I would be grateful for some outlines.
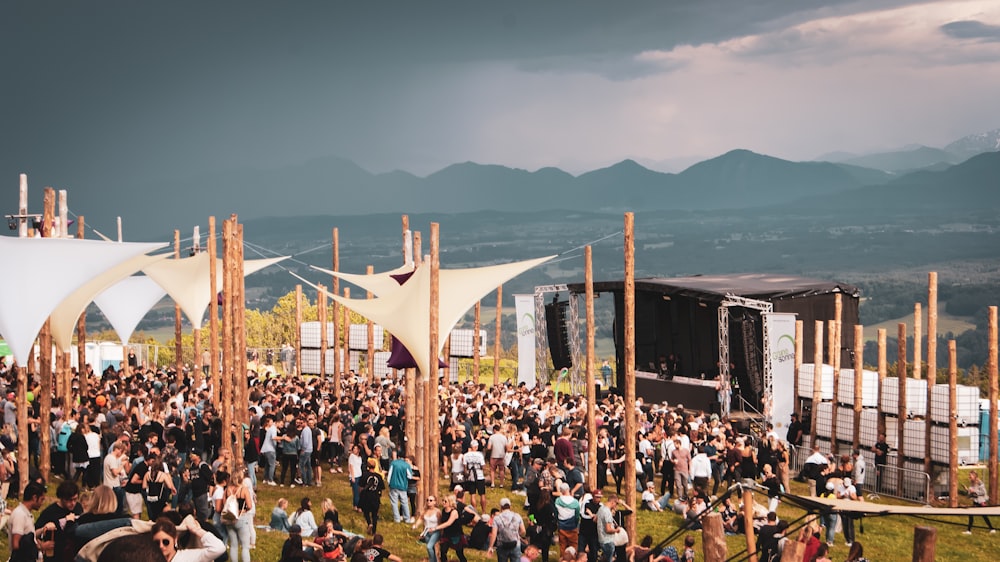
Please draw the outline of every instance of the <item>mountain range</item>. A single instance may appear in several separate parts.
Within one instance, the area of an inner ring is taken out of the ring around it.
[[[818,206],[841,209],[863,204],[866,209],[927,210],[943,205],[951,209],[982,210],[1000,205],[1000,129],[963,138],[941,149],[912,147],[896,152],[850,157],[842,153],[835,161],[794,162],[737,149],[695,164],[677,174],[652,171],[631,160],[575,176],[553,167],[533,171],[468,162],[451,165],[423,178],[401,171],[373,175],[350,160],[332,156],[277,170],[236,170],[135,186],[80,183],[71,192],[72,209],[95,228],[107,230],[117,216],[123,216],[129,240],[161,240],[176,227],[185,233],[212,214],[220,220],[235,212],[243,219],[308,215],[362,215],[378,213],[457,213],[486,210],[511,212],[549,209],[608,212],[659,210],[716,210],[787,206],[790,211]]]

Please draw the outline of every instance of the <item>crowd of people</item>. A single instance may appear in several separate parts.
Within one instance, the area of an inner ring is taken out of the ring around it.
[[[587,434],[586,401],[580,396],[557,394],[548,386],[451,384],[441,386],[441,464],[449,493],[427,497],[426,505],[416,506],[416,486],[421,474],[404,430],[406,406],[403,381],[386,380],[372,383],[350,372],[337,390],[330,379],[250,375],[250,421],[241,446],[223,442],[222,424],[207,387],[192,388],[192,375],[138,367],[128,377],[111,367],[98,376],[89,372],[88,392],[73,408],[56,403],[45,419],[34,400],[29,416],[29,485],[18,495],[24,502],[11,514],[12,560],[34,560],[32,549],[39,548],[47,561],[61,560],[110,530],[125,527],[145,512],[167,560],[210,560],[227,555],[231,561],[249,560],[256,543],[258,486],[299,488],[303,496],[293,511],[285,499],[272,508],[269,528],[289,533],[281,560],[393,560],[379,532],[383,496],[388,495],[393,523],[418,528],[430,562],[449,561],[449,553],[464,562],[466,547],[494,553],[499,561],[549,560],[558,544],[558,561],[694,560],[691,545],[651,550],[652,541],[627,536],[625,523],[637,508],[674,513],[679,523],[693,532],[721,490],[745,479],[756,480],[768,490],[768,506],[757,506],[757,526],[767,528],[790,481],[787,441],[770,430],[761,438],[738,434],[728,419],[674,405],[637,403],[638,423],[634,436],[624,434],[625,403],[613,393],[597,402],[597,435]],[[314,516],[309,488],[345,475],[352,489],[352,508],[363,515],[366,527],[356,534],[343,528],[334,504],[328,499]],[[0,369],[4,411],[2,491],[17,483],[19,468],[15,454],[16,412],[11,374]],[[35,519],[30,514],[40,507],[38,462],[41,430],[52,432],[53,472],[62,477],[56,500]],[[718,505],[728,532],[743,533],[743,521],[731,499]],[[642,493],[637,507],[623,504],[628,485]],[[584,476],[590,463],[596,463],[597,487],[589,487]],[[500,502],[492,507],[486,495],[489,488],[504,490]],[[636,482],[624,482],[627,462],[635,463]],[[626,458],[626,439],[636,439],[636,458]],[[512,498],[522,498],[525,518],[512,508]],[[596,440],[596,458],[590,458],[589,440]],[[850,480],[841,475],[840,486],[852,488]],[[844,519],[844,539],[853,542]]]

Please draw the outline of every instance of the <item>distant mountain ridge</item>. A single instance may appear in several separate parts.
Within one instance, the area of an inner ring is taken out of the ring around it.
[[[948,166],[960,163],[978,154],[1000,150],[1000,129],[969,135],[950,143],[941,149],[918,145],[906,147],[900,150],[863,155],[857,155],[843,152],[826,154],[817,160],[843,163],[900,174],[929,169],[942,169]]]
[[[942,194],[963,192],[965,183],[980,196],[993,196],[986,187],[1000,176],[1000,162],[990,157],[960,164],[942,164],[924,171],[902,174],[841,162],[793,162],[740,149],[698,163],[677,174],[653,171],[630,159],[576,176],[556,168],[544,168],[534,171],[470,162],[451,165],[423,178],[403,171],[372,174],[348,159],[328,157],[276,170],[236,170],[138,186],[82,182],[73,189],[74,212],[85,215],[90,226],[108,229],[116,216],[124,216],[129,239],[159,239],[176,228],[186,231],[195,224],[204,224],[210,214],[223,219],[233,212],[245,219],[310,215],[363,215],[381,213],[459,213],[488,210],[509,212],[548,210],[618,212],[626,210],[714,210],[780,206],[799,200],[837,200],[838,193],[878,198],[878,194],[913,186],[911,195],[933,199]],[[966,151],[1000,144],[1000,130],[951,143]],[[920,156],[895,155],[898,162],[920,163]],[[916,148],[915,155],[942,155],[938,149]],[[950,206],[976,203],[953,198],[947,202]]]

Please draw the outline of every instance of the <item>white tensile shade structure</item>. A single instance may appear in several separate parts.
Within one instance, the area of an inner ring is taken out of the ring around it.
[[[111,268],[134,257],[164,247],[164,243],[126,243],[76,239],[0,237],[0,255],[19,272],[0,277],[0,332],[6,340],[19,366],[26,366],[34,340],[45,321],[59,304],[85,283]]]
[[[391,276],[396,275],[402,275],[413,271],[414,265],[411,263],[390,271],[370,275],[364,274],[353,274],[337,272],[314,266],[310,266],[316,270],[341,279],[357,286],[378,296],[386,294],[399,288],[399,282]]]
[[[437,357],[430,358],[430,267],[426,264],[417,269],[411,278],[405,283],[375,299],[348,299],[335,295],[329,295],[336,301],[386,328],[407,348],[422,373],[436,372],[430,365],[436,365]],[[439,306],[439,334],[447,334],[468,310],[483,297],[508,280],[556,256],[540,258],[507,264],[477,268],[449,270],[440,269],[439,292],[442,296]],[[438,355],[444,345],[446,338],[439,338]]]
[[[154,306],[166,295],[166,291],[149,276],[130,276],[107,288],[94,298],[94,302],[109,321],[122,342],[128,343],[138,324],[147,313]]]
[[[149,264],[167,258],[171,254],[161,254],[156,256],[140,255],[119,264],[107,270],[85,283],[59,304],[50,316],[53,340],[58,350],[62,352],[69,352],[72,346],[72,339],[79,317],[98,294],[121,280],[130,276]],[[149,309],[143,309],[143,315]]]
[[[210,265],[210,257],[208,253],[200,253],[188,258],[164,260],[150,265],[143,269],[144,273],[160,285],[181,308],[194,329],[200,329],[208,306],[215,295],[211,294]],[[244,277],[288,258],[283,256],[281,257],[244,261]],[[223,261],[217,257],[217,271],[223,271]]]

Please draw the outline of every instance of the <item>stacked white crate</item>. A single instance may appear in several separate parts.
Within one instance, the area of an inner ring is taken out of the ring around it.
[[[319,321],[314,321],[310,322],[303,322],[300,329],[301,347],[319,349],[321,342],[321,330]],[[326,330],[328,346],[333,346],[335,341],[334,329],[333,322],[327,322]]]
[[[873,371],[862,370],[862,391],[861,402],[863,408],[877,408],[878,404],[880,391],[878,377],[878,373]],[[854,394],[855,386],[855,373],[853,369],[841,369],[840,376],[838,383],[838,401],[843,404],[854,405],[856,402]]]
[[[862,448],[870,448],[874,446],[877,441],[878,433],[878,409],[867,408],[862,410],[861,414],[861,418],[859,442]]]
[[[890,449],[898,449],[898,426],[897,422],[898,418],[889,416],[885,417],[886,438],[886,442]]]
[[[853,440],[854,414],[853,408],[842,405],[837,405],[837,441],[851,443]]]
[[[977,464],[979,459],[979,426],[960,426],[957,430],[958,457],[957,462],[961,465]],[[948,426],[934,424],[931,428],[931,461],[937,463],[946,464],[950,463],[950,452],[951,440]]]
[[[320,373],[320,349],[309,349],[303,348],[301,351],[301,364],[299,368],[300,373],[305,374],[311,374],[315,375]],[[327,375],[334,372],[334,366],[337,360],[337,350],[333,348],[327,348],[325,355],[325,363]]]
[[[976,387],[961,385],[956,385],[956,394],[957,418],[959,425],[978,425],[980,421],[980,407],[979,402],[980,390]],[[932,387],[931,392],[930,417],[932,422],[947,425],[950,421],[950,409],[949,386],[945,384],[939,384]]]
[[[798,395],[800,398],[813,399],[813,394],[815,369],[813,364],[809,363],[805,363],[800,366],[799,375]],[[821,381],[820,386],[821,400],[833,400],[833,366],[824,364],[821,367]]]
[[[906,378],[906,411],[908,416],[915,417],[925,417],[927,413],[927,380]],[[894,416],[898,414],[899,408],[899,382],[897,377],[888,377],[883,380],[880,395],[880,401],[883,413]]]
[[[348,344],[350,349],[355,350],[368,350],[368,329],[367,324],[352,324],[349,328]],[[384,336],[384,328],[376,323],[374,326],[374,337],[373,341],[374,349],[378,350],[383,348]]]
[[[904,420],[904,428],[903,457],[910,459],[921,459],[925,457],[926,449],[926,428],[924,420]]]
[[[831,402],[822,402],[814,407],[813,413],[816,417],[816,433],[818,438],[830,439],[832,432],[832,408],[833,406]]]

